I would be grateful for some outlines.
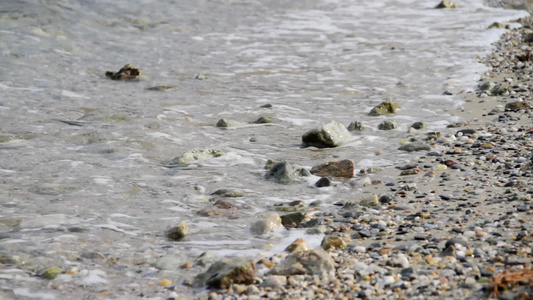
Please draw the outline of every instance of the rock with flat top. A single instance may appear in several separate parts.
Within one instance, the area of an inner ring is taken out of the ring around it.
[[[345,126],[335,121],[333,121],[311,130],[305,133],[302,137],[302,142],[305,147],[313,146],[319,148],[328,148],[337,147],[351,138],[351,134],[350,133]]]

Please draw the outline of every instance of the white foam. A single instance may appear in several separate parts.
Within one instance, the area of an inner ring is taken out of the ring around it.
[[[41,299],[46,300],[51,299],[56,299],[56,297],[54,294],[42,292],[32,292],[27,288],[16,288],[12,290],[16,296],[32,298],[33,299]]]

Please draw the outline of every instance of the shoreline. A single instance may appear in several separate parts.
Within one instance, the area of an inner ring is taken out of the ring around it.
[[[463,126],[455,128],[456,134],[439,137],[435,142],[435,150],[412,161],[411,165],[420,170],[416,175],[398,177],[397,184],[386,192],[391,195],[385,204],[380,196],[381,205],[387,207],[380,211],[357,204],[340,208],[337,216],[332,216],[326,236],[341,240],[327,252],[335,262],[335,268],[329,272],[330,276],[292,273],[286,259],[297,254],[279,254],[260,260],[257,266],[257,274],[253,285],[234,284],[225,290],[210,291],[208,299],[227,299],[241,295],[249,299],[294,297],[332,299],[411,299],[474,298],[529,299],[533,296],[533,288],[526,283],[533,275],[531,267],[533,242],[531,219],[533,214],[533,153],[533,109],[525,105],[511,106],[507,104],[521,100],[533,105],[533,80],[528,78],[526,70],[533,70],[533,47],[523,40],[532,30],[526,26],[504,32],[495,45],[492,54],[483,62],[494,65],[481,77],[479,87],[490,87],[483,92],[467,92],[464,96],[465,102],[462,109],[450,113],[463,119]],[[283,265],[286,273],[271,274],[276,265]],[[523,56],[521,63],[517,70],[517,56]],[[531,23],[529,18],[522,18],[522,24]]]

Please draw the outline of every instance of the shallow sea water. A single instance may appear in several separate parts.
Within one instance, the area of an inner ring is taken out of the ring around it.
[[[165,299],[170,291],[153,284],[166,277],[175,281],[179,295],[201,294],[181,286],[182,280],[203,270],[200,266],[184,271],[175,267],[157,271],[152,265],[163,257],[173,258],[177,265],[191,260],[207,250],[216,256],[233,255],[256,256],[280,251],[300,235],[315,247],[323,237],[305,235],[303,230],[280,231],[264,236],[253,236],[249,229],[254,220],[273,208],[274,203],[323,201],[322,211],[333,210],[333,203],[343,199],[357,199],[370,191],[356,184],[336,182],[334,187],[314,189],[314,175],[284,186],[264,179],[266,160],[286,160],[305,169],[332,159],[353,159],[358,169],[373,167],[390,168],[415,156],[397,151],[400,142],[408,139],[407,129],[415,120],[427,123],[425,131],[446,131],[446,125],[459,120],[447,112],[461,106],[461,90],[472,90],[485,67],[475,58],[486,54],[503,29],[486,29],[494,21],[507,22],[526,13],[485,7],[481,1],[457,1],[462,7],[451,10],[433,10],[438,1],[349,1],[345,0],[271,1],[134,1],[32,0],[0,1],[0,257],[15,257],[20,263],[0,270],[0,299],[65,299],[66,294],[78,299],[130,299],[138,297]],[[338,149],[300,148],[301,136],[310,129],[333,120],[346,124],[361,120],[368,128]],[[244,190],[246,196],[229,200],[240,208],[230,216],[200,217],[196,212],[211,205],[211,193],[221,188]],[[224,151],[227,155],[178,168],[165,168],[164,163],[188,151],[207,147]],[[137,82],[111,81],[104,76],[106,70],[116,71],[128,62],[143,70],[144,80]],[[367,117],[371,108],[388,98],[401,104],[403,109],[391,117]],[[164,231],[183,220],[191,227],[191,235],[181,242],[167,242]],[[73,275],[63,274],[51,282],[34,276],[41,268],[55,265],[80,271]],[[214,126],[221,117],[235,119],[243,125],[223,130]],[[398,121],[399,130],[377,131],[377,125],[385,119]],[[394,182],[396,173],[384,172],[371,178]],[[274,124],[251,124],[261,116],[274,118]],[[165,92],[145,90],[160,85],[177,87]],[[208,77],[204,80],[194,79],[199,74]],[[60,120],[78,122],[72,126]]]

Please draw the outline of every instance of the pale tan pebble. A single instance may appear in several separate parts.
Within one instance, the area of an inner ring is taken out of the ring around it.
[[[488,233],[484,231],[476,231],[476,236],[479,238],[481,238],[487,235]]]
[[[244,284],[235,284],[231,286],[231,287],[235,293],[239,294],[243,294],[247,292],[248,290],[248,286]]]
[[[426,255],[425,261],[427,264],[432,265],[436,265],[440,262],[440,258],[429,255],[427,257]]]

